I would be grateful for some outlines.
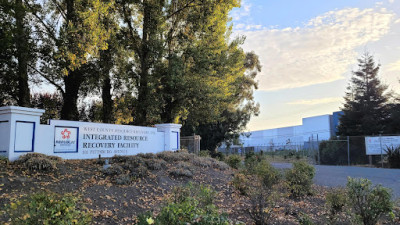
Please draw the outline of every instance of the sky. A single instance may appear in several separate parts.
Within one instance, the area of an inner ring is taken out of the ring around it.
[[[343,105],[346,88],[353,71],[357,70],[357,59],[367,51],[374,56],[375,61],[381,65],[379,76],[382,82],[388,86],[390,90],[400,94],[400,0],[386,0],[382,1],[362,0],[278,0],[242,0],[240,8],[235,8],[231,13],[233,29],[233,36],[245,36],[246,40],[242,47],[247,52],[253,51],[259,56],[262,66],[262,70],[258,75],[259,89],[254,92],[255,99],[260,105],[260,116],[252,118],[247,127],[249,131],[297,125],[301,125],[301,118],[327,114],[340,110]]]

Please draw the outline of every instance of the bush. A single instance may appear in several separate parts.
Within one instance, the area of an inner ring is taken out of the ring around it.
[[[400,168],[400,146],[396,147],[390,146],[392,147],[387,147],[386,151],[385,149],[387,156],[390,169],[391,168]]]
[[[234,179],[232,181],[232,185],[239,191],[241,195],[247,195],[248,193],[248,188],[249,190],[248,184],[248,180],[244,174],[240,173],[236,173],[234,176]]]
[[[189,170],[181,168],[178,168],[174,169],[170,171],[170,175],[174,176],[175,177],[186,177],[191,178],[193,177],[193,173]]]
[[[389,189],[385,188],[380,185],[373,187],[371,181],[367,179],[359,178],[361,179],[355,178],[354,179],[349,177],[347,184],[347,190],[348,194],[349,202],[358,218],[361,220],[364,225],[376,225],[381,216],[392,211],[393,205],[391,201],[391,194]]]
[[[347,160],[347,142],[334,140],[330,140],[332,141],[323,141],[319,144],[320,154],[320,160],[321,164],[330,165],[347,165],[348,161]]]
[[[240,167],[242,160],[240,156],[238,155],[231,155],[227,158],[226,162],[229,166],[235,169],[238,169]]]
[[[103,169],[103,174],[110,176],[113,176],[122,174],[124,171],[122,167],[118,165],[113,165],[105,169]]]
[[[145,166],[146,164],[145,160],[142,158],[137,156],[133,156],[126,159],[124,165],[123,163],[123,168],[126,169],[130,170],[131,172],[135,170],[134,169],[140,166]]]
[[[301,213],[298,219],[300,225],[312,225],[314,224],[311,219],[307,214]]]
[[[70,194],[62,195],[45,193],[41,193],[39,194],[35,194],[24,200],[19,200],[15,202],[11,202],[6,211],[10,218],[12,224],[47,224],[51,225],[76,224],[89,224],[91,221],[91,217],[85,210],[81,210],[82,207],[78,206],[78,199]]]
[[[165,151],[160,153],[159,154],[158,152],[157,157],[162,159],[169,163],[179,161],[181,160],[180,154],[178,153],[177,153],[170,151]]]
[[[152,159],[156,158],[156,155],[152,153],[140,153],[135,156],[140,157],[146,159]]]
[[[138,216],[138,224],[147,225],[152,223],[162,225],[176,224],[177,225],[195,224],[210,225],[225,225],[232,224],[225,215],[219,214],[217,207],[212,203],[215,196],[215,192],[209,188],[204,186],[195,186],[189,183],[189,185],[185,187],[179,187],[174,190],[172,198],[168,204],[162,208],[157,217],[155,217],[149,212]]]
[[[15,161],[16,164],[20,164],[27,168],[27,169],[37,171],[48,171],[53,170],[57,168],[56,163],[63,160],[59,157],[55,156],[48,156],[44,154],[38,153],[29,153],[19,157],[19,159]]]
[[[262,158],[262,157],[254,155],[254,153],[252,154],[246,154],[244,165],[245,164],[246,173],[247,172],[249,174],[254,174],[255,172],[255,167],[261,162]]]
[[[273,191],[274,189],[274,185],[278,184],[279,180],[279,172],[266,161],[265,160],[259,161],[256,160],[257,163],[253,165],[252,172],[256,175],[256,179],[257,183],[253,184],[249,192],[251,206],[249,212],[249,214],[256,224],[267,224],[268,220],[272,213],[272,205],[275,200],[273,199],[275,196]],[[249,159],[254,157],[253,155]]]
[[[311,193],[311,190],[312,180],[315,174],[315,168],[305,162],[297,162],[293,163],[293,168],[286,171],[285,177],[286,181],[286,183],[291,193],[291,196],[297,198],[295,197],[300,197]]]
[[[160,170],[166,167],[166,162],[164,160],[160,159],[151,159],[153,158],[145,160],[145,163],[148,169],[153,170]]]
[[[9,159],[7,157],[1,156],[0,157],[0,164],[8,165],[9,163]]]
[[[57,168],[55,162],[47,158],[29,158],[24,164],[29,170],[48,171],[53,170]]]
[[[256,165],[255,168],[255,173],[259,178],[262,183],[263,186],[267,188],[273,188],[271,187],[279,182],[279,173],[277,169],[276,169],[272,166],[266,161],[262,161]]]
[[[136,168],[135,168],[131,171],[131,175],[134,179],[147,177],[149,175],[149,171],[148,171],[147,167],[146,167],[142,165],[141,165]]]
[[[210,157],[210,151],[206,150],[202,150],[199,152],[199,156],[202,157]]]
[[[205,157],[195,157],[194,159],[193,157],[192,164],[199,167],[207,168],[212,166],[212,162],[211,158]]]
[[[55,156],[51,156],[40,153],[28,153],[19,157],[19,159],[15,162],[21,164],[26,162],[27,161],[32,158],[45,158],[49,160],[56,161],[61,161],[63,160],[59,157]]]
[[[216,152],[211,156],[217,160],[221,161],[225,161],[225,154],[224,154],[221,152]]]
[[[340,189],[335,189],[330,192],[327,193],[326,198],[326,204],[329,211],[329,219],[331,223],[331,224],[335,224],[336,219],[338,214],[343,211],[344,208],[346,204],[347,200],[346,194],[344,190]]]
[[[123,185],[130,184],[132,180],[130,176],[126,174],[120,174],[122,175],[118,175],[115,179],[115,183],[119,185]]]
[[[192,171],[193,169],[193,165],[187,162],[179,162],[176,166],[177,168],[181,168],[185,170],[189,170]]]
[[[111,163],[122,163],[127,161],[132,157],[127,156],[115,155],[111,158]]]
[[[220,170],[226,170],[230,168],[225,162],[215,160],[213,161],[212,162],[212,167]]]

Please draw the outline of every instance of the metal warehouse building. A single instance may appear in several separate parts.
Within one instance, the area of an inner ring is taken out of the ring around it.
[[[331,115],[323,115],[304,118],[303,117],[301,125],[256,131],[247,132],[241,134],[239,139],[240,145],[233,146],[230,148],[237,149],[244,148],[256,151],[267,151],[288,149],[295,150],[315,148],[314,149],[318,148],[318,143],[323,140],[327,140],[336,135],[340,116],[343,112],[339,111],[334,113]],[[227,151],[225,143],[218,149],[221,151]]]

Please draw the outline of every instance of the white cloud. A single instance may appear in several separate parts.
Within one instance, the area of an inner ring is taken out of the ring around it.
[[[250,13],[252,5],[245,0],[243,0],[241,3],[241,4],[240,8],[236,9],[235,10],[231,15],[233,20],[235,20],[236,21],[241,19],[242,18],[250,15]]]
[[[368,9],[362,10],[355,8],[344,9],[328,12],[311,20],[303,27],[276,29],[263,28],[262,30],[255,30],[247,31],[245,26],[242,30],[236,32],[247,37],[244,46],[245,51],[254,51],[258,54],[263,65],[262,71],[258,77],[261,90],[275,90],[299,87],[328,82],[346,78],[344,77],[349,71],[349,67],[355,64],[358,55],[357,48],[364,47],[369,43],[379,40],[388,33],[394,21],[395,14],[381,9]]]
[[[394,3],[394,0],[389,0],[389,3]]]
[[[340,100],[344,100],[342,98],[334,97],[330,98],[326,98],[312,99],[306,99],[298,100],[286,103],[286,104],[293,105],[315,105],[331,103],[336,103],[342,101]]]
[[[387,67],[386,71],[400,71],[400,60],[397,61],[387,65]]]

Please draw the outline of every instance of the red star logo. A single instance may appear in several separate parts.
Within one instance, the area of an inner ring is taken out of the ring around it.
[[[65,130],[61,132],[63,140],[64,139],[69,139],[70,137],[71,132],[66,129],[68,128],[64,129]]]

